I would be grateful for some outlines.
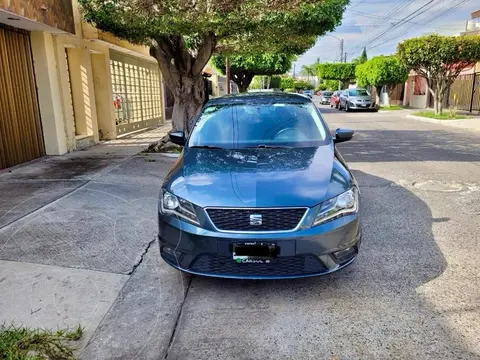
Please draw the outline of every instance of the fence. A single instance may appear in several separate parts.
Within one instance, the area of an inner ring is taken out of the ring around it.
[[[480,111],[480,73],[476,73],[474,74],[462,75],[457,78],[453,84],[452,84],[443,104],[445,108],[452,108],[460,110],[473,111]]]

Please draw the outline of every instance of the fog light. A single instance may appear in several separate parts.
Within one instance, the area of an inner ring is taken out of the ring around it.
[[[339,259],[351,257],[351,256],[355,251],[356,250],[352,247],[347,247],[349,248],[346,248],[337,252],[334,252],[333,254],[335,258]]]

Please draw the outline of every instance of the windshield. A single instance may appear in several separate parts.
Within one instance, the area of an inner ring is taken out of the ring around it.
[[[272,104],[224,104],[207,106],[199,117],[189,139],[189,147],[195,146],[199,147],[204,146],[227,148],[262,147],[276,146],[303,147],[319,146],[327,143],[327,131],[322,119],[312,103],[274,103]]]
[[[325,96],[330,96],[334,93],[330,92],[323,92],[322,95]]]
[[[347,92],[349,92],[349,96],[370,96],[370,94],[367,90],[363,89],[351,89]]]

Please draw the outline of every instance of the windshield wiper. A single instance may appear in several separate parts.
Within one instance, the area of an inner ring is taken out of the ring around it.
[[[256,146],[249,146],[245,148],[273,148],[271,149],[280,148],[293,148],[290,146],[274,145],[260,144]]]
[[[191,146],[188,148],[192,148],[207,149],[223,149],[225,148],[215,146],[203,145],[194,145],[196,146]]]

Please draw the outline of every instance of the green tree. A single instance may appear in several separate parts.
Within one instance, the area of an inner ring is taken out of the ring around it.
[[[323,84],[326,86],[326,90],[334,91],[338,89],[338,81],[336,80],[324,80]]]
[[[436,115],[442,113],[442,105],[445,95],[450,87],[462,70],[472,66],[480,60],[480,36],[440,36],[436,34],[422,37],[408,39],[399,44],[397,48],[397,55],[402,63],[409,69],[413,70],[419,75],[426,79],[429,90],[434,99],[434,107]]]
[[[377,105],[379,102],[379,95],[383,86],[386,86],[387,94],[387,106],[390,106],[390,100],[392,92],[397,84],[406,82],[408,76],[408,72],[406,67],[400,62],[396,56],[377,56],[362,64],[357,65],[356,70],[356,76],[358,85],[363,87],[366,86],[373,86],[376,88],[377,100]]]
[[[311,45],[316,37],[334,29],[340,22],[348,0],[272,0],[267,3],[262,0],[241,1],[237,0],[171,0],[167,1],[153,0],[79,0],[85,20],[98,28],[134,43],[150,46],[150,54],[156,58],[166,84],[174,95],[173,128],[177,130],[183,130],[188,133],[192,126],[194,116],[202,106],[205,97],[202,71],[214,52],[237,55],[268,52],[273,53],[301,53],[307,44]]]
[[[325,80],[335,80],[343,82],[343,88],[347,84],[355,79],[355,71],[356,65],[353,63],[322,63],[317,66],[317,73],[319,78]]]
[[[353,59],[352,62],[356,64],[362,64],[368,61],[367,52],[366,54],[366,49],[364,46],[362,53],[359,57]]]
[[[299,79],[295,79],[297,80],[294,80],[294,84],[293,88],[296,90],[309,90],[314,89],[314,86],[308,81]]]
[[[303,76],[312,77],[316,76],[316,65],[314,64],[310,65],[302,65],[301,72],[299,73]]]
[[[269,76],[279,74],[285,74],[291,67],[292,61],[292,56],[281,54],[261,54],[248,56],[234,55],[229,57],[230,61],[230,70],[231,78],[237,85],[240,92],[246,92],[255,75],[265,75]],[[212,57],[212,64],[223,74],[225,74],[225,56],[221,55],[216,55]]]
[[[280,87],[282,90],[289,89],[293,89],[294,87],[294,79],[291,77],[282,77],[280,83]]]

